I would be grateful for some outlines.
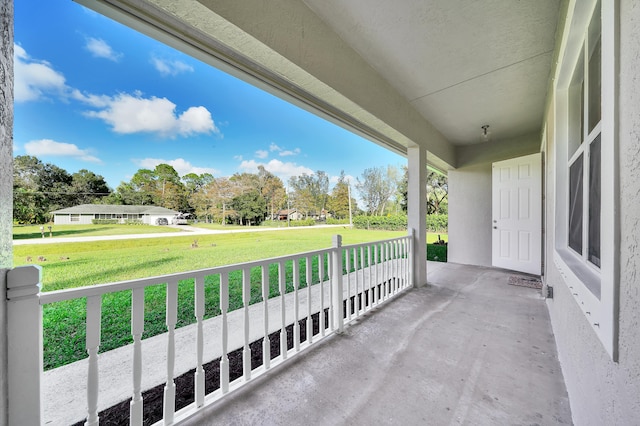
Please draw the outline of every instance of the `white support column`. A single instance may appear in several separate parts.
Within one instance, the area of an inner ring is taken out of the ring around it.
[[[413,271],[412,275],[414,288],[426,285],[427,281],[426,250],[426,191],[427,161],[426,150],[417,146],[408,147],[408,227],[414,230],[413,253]]]
[[[9,374],[8,361],[7,324],[7,272],[13,265],[12,237],[13,161],[13,130],[14,66],[13,62],[14,30],[14,0],[0,0],[0,57],[0,201],[0,265],[0,410],[0,426],[6,426],[8,422],[8,378]]]
[[[333,323],[335,332],[339,334],[343,333],[344,329],[343,290],[343,274],[342,251],[342,239],[341,235],[334,235],[333,240],[333,246],[331,267],[332,281],[331,285],[333,290],[332,311]]]
[[[43,368],[42,317],[42,308],[39,301],[39,294],[41,287],[42,270],[40,266],[23,266],[7,271],[7,319],[8,331],[7,335],[8,345],[8,390],[10,396],[8,410],[8,425],[41,425],[42,414],[41,395],[41,380]]]

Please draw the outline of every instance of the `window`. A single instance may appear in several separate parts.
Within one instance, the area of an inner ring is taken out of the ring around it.
[[[80,214],[71,214],[70,217],[70,222],[79,222],[80,220]]]
[[[617,357],[617,309],[616,289],[618,285],[619,265],[616,206],[619,195],[616,168],[617,145],[616,130],[616,89],[617,69],[615,27],[615,0],[585,0],[572,3],[569,11],[565,37],[561,49],[555,77],[555,107],[553,116],[555,164],[555,248],[552,259],[559,273],[558,281],[565,284],[590,325],[613,360]]]
[[[577,63],[574,70],[568,95],[569,143],[569,183],[568,246],[580,259],[596,268],[600,268],[600,181],[600,174],[601,84],[601,44],[600,40],[601,26],[600,8],[596,7],[590,21]]]

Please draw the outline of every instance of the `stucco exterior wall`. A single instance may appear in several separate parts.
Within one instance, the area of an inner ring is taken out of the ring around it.
[[[620,23],[620,66],[618,98],[619,116],[618,124],[619,156],[619,208],[620,231],[619,321],[618,362],[612,360],[593,331],[560,274],[553,264],[548,264],[547,284],[554,286],[554,299],[547,300],[564,377],[570,398],[573,419],[576,425],[637,424],[640,417],[640,194],[640,81],[637,77],[640,73],[640,33],[636,30],[640,24],[640,4],[633,0],[621,0],[619,13]],[[547,200],[553,199],[553,194],[547,191]],[[548,237],[553,240],[553,235],[549,233]]]
[[[0,425],[7,425],[7,364],[6,293],[6,270],[12,266],[12,217],[13,153],[12,149],[13,107],[13,0],[0,0]]]
[[[492,242],[491,225],[492,221],[491,204],[491,162],[486,164],[460,168],[448,171],[449,201],[449,228],[448,261],[456,263],[485,266],[491,266],[492,259],[491,254]]]

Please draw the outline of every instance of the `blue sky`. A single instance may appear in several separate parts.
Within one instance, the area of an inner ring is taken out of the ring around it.
[[[286,181],[290,176],[322,170],[334,178],[343,170],[348,176],[359,177],[365,168],[391,165],[398,166],[407,163],[404,158],[256,88],[68,0],[15,0],[15,96],[14,155],[32,155],[63,168],[72,173],[85,168],[103,176],[112,188],[129,179],[140,168],[153,168],[160,163],[171,163],[181,176],[191,172],[227,176],[237,172],[255,172],[259,164]]]

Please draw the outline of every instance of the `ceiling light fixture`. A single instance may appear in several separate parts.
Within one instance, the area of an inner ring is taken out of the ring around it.
[[[490,140],[490,136],[491,134],[488,130],[490,126],[485,124],[486,125],[481,126],[482,131],[481,136],[482,143],[483,142],[487,142]]]

